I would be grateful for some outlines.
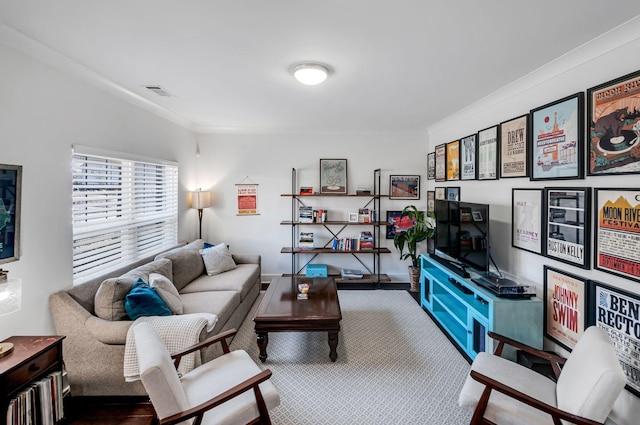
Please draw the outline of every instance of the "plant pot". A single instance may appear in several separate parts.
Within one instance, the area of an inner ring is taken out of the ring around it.
[[[419,282],[420,278],[420,270],[418,267],[410,266],[408,268],[409,279],[410,281],[410,292],[419,292],[420,290],[420,286]]]

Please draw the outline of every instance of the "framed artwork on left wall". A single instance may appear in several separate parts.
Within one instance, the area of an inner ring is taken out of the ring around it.
[[[0,164],[0,200],[0,264],[18,260],[19,259],[20,237],[21,191],[22,166]]]

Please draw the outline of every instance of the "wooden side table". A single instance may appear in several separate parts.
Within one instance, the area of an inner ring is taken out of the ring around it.
[[[2,342],[9,342],[14,344],[14,350],[0,359],[0,416],[2,420],[1,424],[6,424],[7,410],[11,399],[15,397],[31,383],[40,379],[55,371],[63,371],[62,341],[65,336],[13,336]],[[59,397],[63,396],[61,387]]]

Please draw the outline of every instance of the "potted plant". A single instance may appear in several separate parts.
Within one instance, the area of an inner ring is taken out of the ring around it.
[[[436,220],[433,212],[426,213],[417,209],[414,205],[408,205],[402,211],[400,217],[394,224],[395,228],[394,243],[395,248],[399,250],[401,260],[411,259],[411,265],[409,266],[410,286],[410,292],[419,292],[419,265],[417,248],[419,243],[427,240],[434,236]]]

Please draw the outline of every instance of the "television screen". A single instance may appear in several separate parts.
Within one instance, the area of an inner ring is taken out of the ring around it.
[[[469,266],[479,272],[488,272],[490,260],[489,253],[489,205],[457,201],[436,200],[435,209],[436,220],[435,255],[448,261],[458,262],[465,266]]]

